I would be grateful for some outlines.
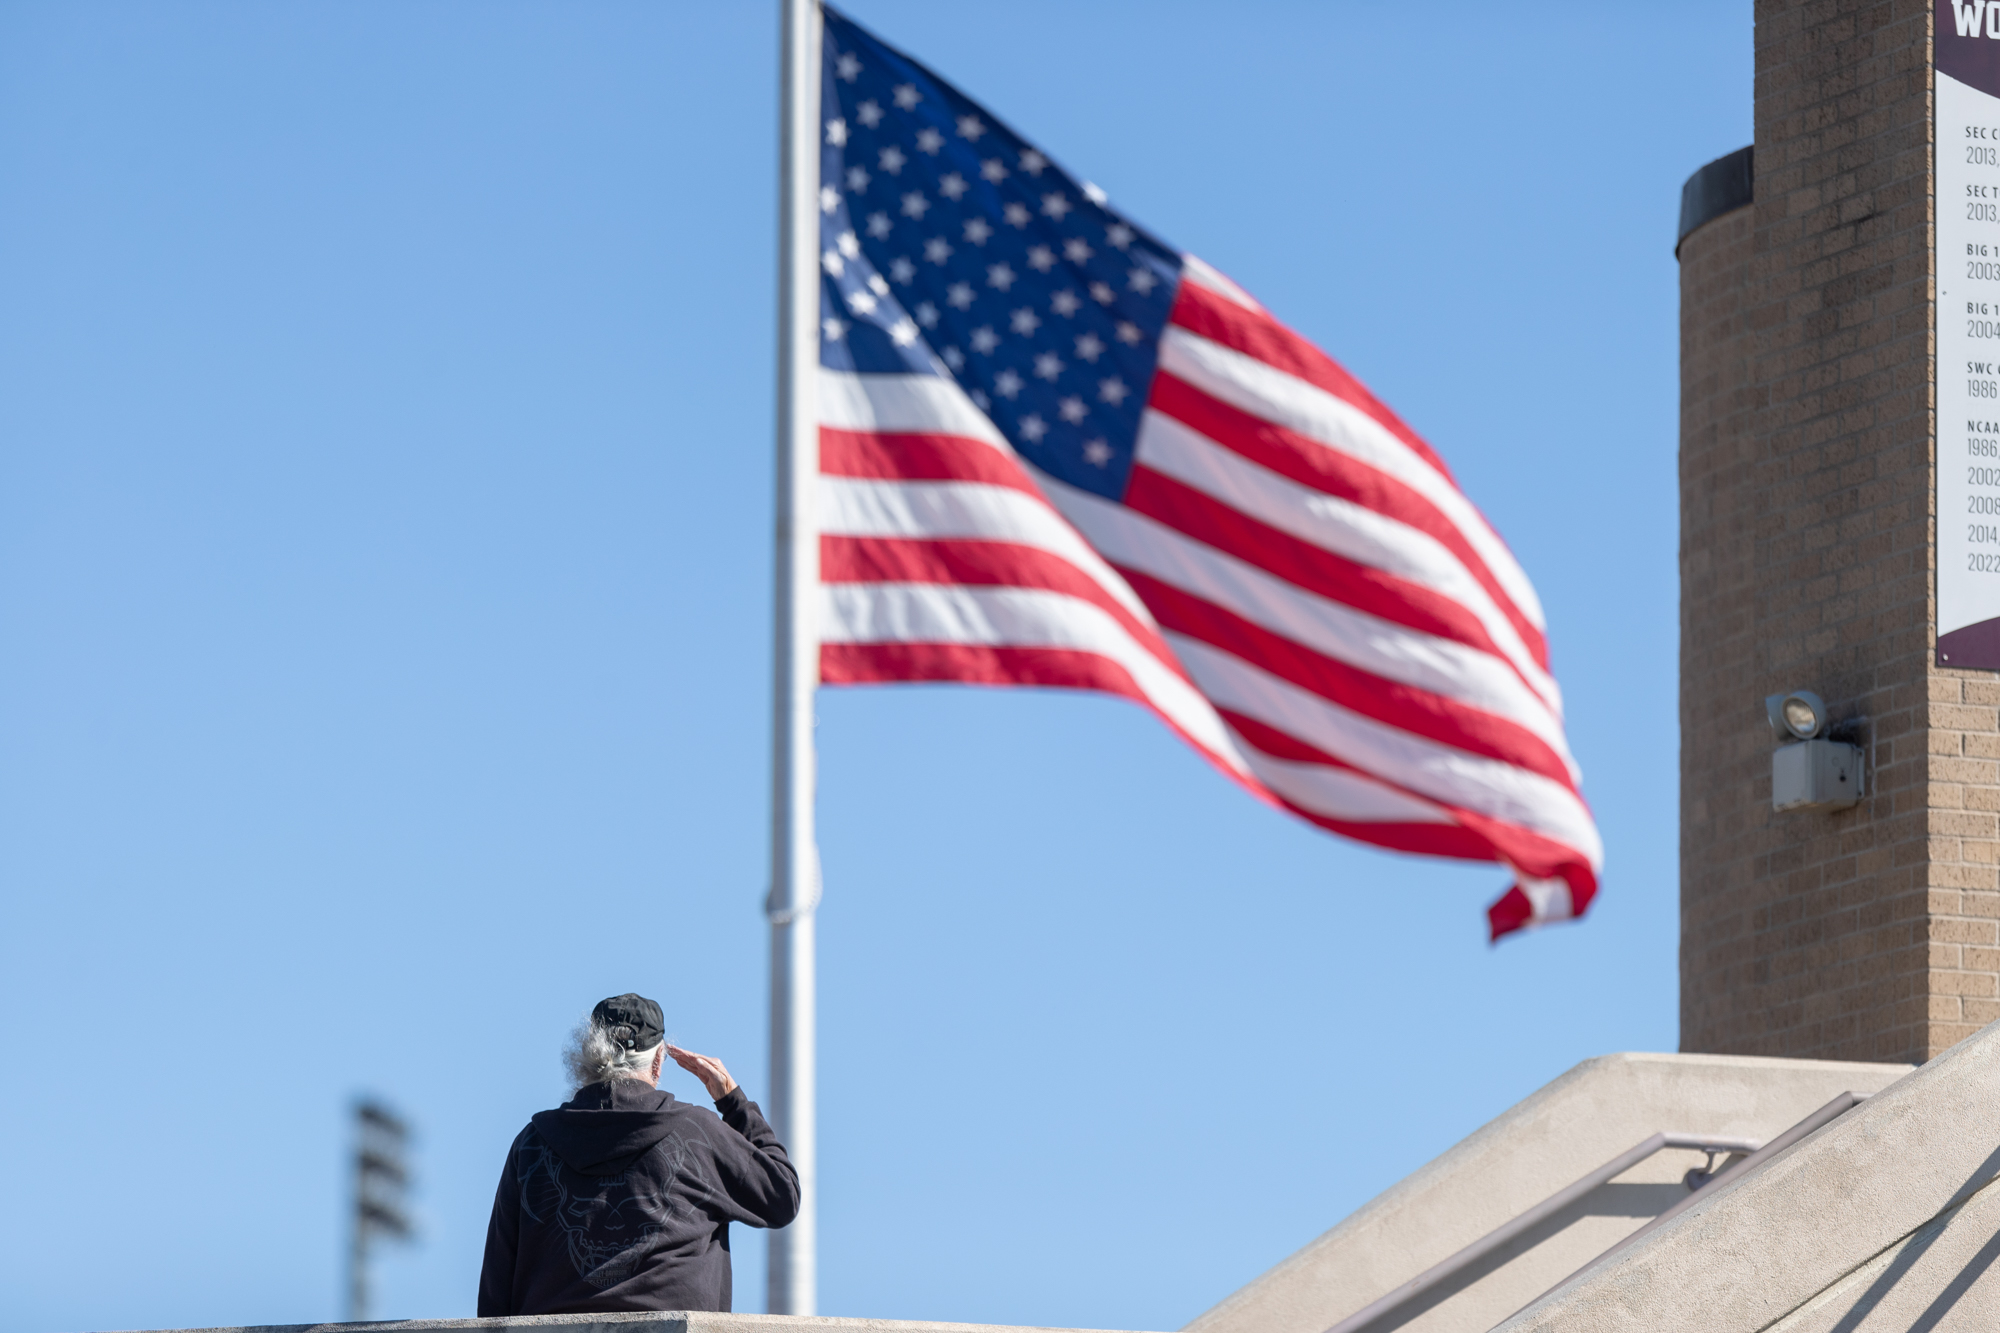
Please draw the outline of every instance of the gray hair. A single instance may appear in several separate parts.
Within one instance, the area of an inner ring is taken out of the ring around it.
[[[663,1043],[641,1051],[624,1049],[601,1025],[587,1019],[574,1030],[562,1053],[565,1068],[574,1089],[620,1077],[645,1079],[650,1076],[653,1059]]]

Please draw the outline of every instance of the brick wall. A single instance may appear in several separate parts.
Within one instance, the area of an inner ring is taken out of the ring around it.
[[[2000,676],[1934,667],[1933,618],[1930,5],[1909,0],[1759,0],[1756,6],[1755,204],[1697,230],[1682,248],[1682,1049],[1702,1051],[1921,1061],[2000,1014]],[[1797,687],[1819,691],[1838,720],[1867,718],[1874,769],[1869,798],[1848,812],[1773,814],[1762,696]]]

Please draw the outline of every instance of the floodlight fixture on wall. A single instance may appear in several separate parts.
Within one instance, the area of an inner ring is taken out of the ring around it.
[[[1814,739],[1824,734],[1827,728],[1827,708],[1821,697],[1810,691],[1801,690],[1786,694],[1769,696],[1766,701],[1767,716],[1776,737],[1780,742]]]
[[[1780,743],[1772,753],[1772,807],[1779,812],[1807,809],[1834,811],[1856,805],[1864,793],[1865,754],[1859,745],[1826,738],[1831,718],[1824,700],[1811,690],[1799,690],[1766,698],[1767,721]]]

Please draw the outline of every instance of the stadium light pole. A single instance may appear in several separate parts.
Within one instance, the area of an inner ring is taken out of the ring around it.
[[[414,1233],[404,1201],[410,1178],[405,1156],[409,1135],[408,1125],[380,1102],[365,1098],[354,1105],[355,1137],[353,1212],[349,1255],[348,1322],[360,1322],[372,1319],[373,1309],[370,1262],[377,1237],[409,1240]]]
[[[818,458],[816,391],[818,360],[818,138],[821,19],[819,0],[781,0],[781,95],[773,759],[771,888],[765,906],[771,929],[771,1101],[774,1125],[798,1171],[802,1197],[797,1219],[770,1235],[766,1309],[773,1314],[811,1315],[816,1312],[815,972],[814,914],[821,893],[814,827],[815,760],[813,726],[819,659],[815,614],[820,583],[815,499]]]

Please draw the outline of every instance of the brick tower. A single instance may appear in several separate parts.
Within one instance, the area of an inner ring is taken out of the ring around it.
[[[1949,0],[1756,0],[1755,146],[1709,165],[1687,183],[1681,225],[1681,1046],[1688,1051],[1921,1062],[2000,1015],[2000,673],[1938,667],[1935,640],[1935,296],[1932,36],[1934,16]],[[1813,689],[1867,750],[1867,794],[1849,809],[1773,812],[1767,694]]]

